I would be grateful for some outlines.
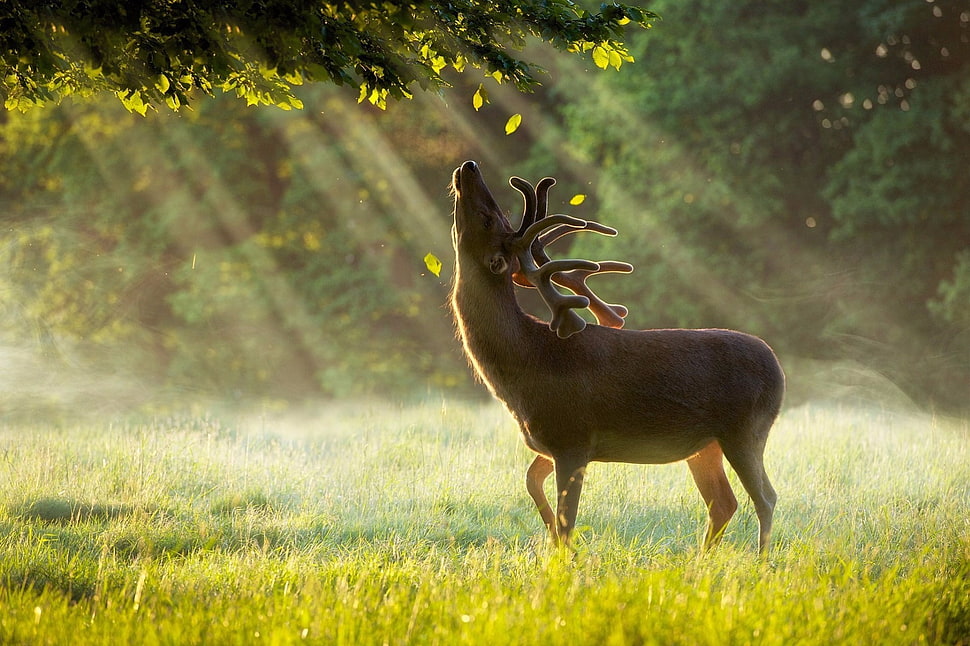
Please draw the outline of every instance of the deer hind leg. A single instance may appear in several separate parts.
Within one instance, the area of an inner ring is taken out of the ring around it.
[[[567,456],[559,456],[554,460],[558,497],[558,501],[555,519],[556,532],[554,538],[556,543],[563,546],[568,545],[571,533],[575,526],[579,501],[588,460]]]
[[[543,522],[553,539],[556,540],[556,525],[555,516],[543,489],[543,485],[548,476],[554,472],[554,466],[553,461],[540,453],[534,460],[528,469],[526,477],[526,484],[527,490],[534,501]]]
[[[724,470],[722,449],[717,441],[713,441],[696,454],[686,460],[696,484],[707,506],[710,518],[704,545],[705,550],[712,548],[720,541],[727,525],[737,509],[738,504]]]
[[[751,446],[736,447],[732,445],[724,447],[725,456],[737,474],[746,491],[752,500],[759,520],[759,551],[764,553],[767,549],[770,542],[773,514],[777,499],[777,495],[771,484],[764,467],[763,461],[764,441]]]

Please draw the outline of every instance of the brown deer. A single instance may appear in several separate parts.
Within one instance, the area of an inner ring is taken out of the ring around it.
[[[527,473],[526,485],[555,544],[568,544],[575,523],[586,467],[590,461],[664,464],[685,459],[710,513],[704,548],[716,545],[738,504],[724,471],[722,456],[728,460],[754,503],[760,526],[759,549],[768,547],[776,496],[762,463],[768,433],[779,411],[784,391],[784,374],[771,348],[759,338],[726,329],[665,329],[634,331],[620,329],[627,309],[600,301],[585,284],[586,277],[597,273],[632,271],[627,263],[548,259],[544,246],[570,232],[589,231],[615,236],[615,229],[564,215],[546,216],[547,192],[555,181],[548,177],[535,186],[515,177],[509,182],[524,195],[523,224],[515,231],[488,190],[477,163],[468,160],[453,172],[454,224],[452,232],[456,263],[451,300],[458,333],[472,367],[494,396],[501,400],[518,423],[526,445],[538,454]],[[553,314],[548,324],[522,311],[515,297],[514,284],[536,287]],[[543,491],[543,482],[555,471],[558,500],[555,514]],[[574,310],[588,307],[600,324],[588,325]],[[556,284],[575,293],[568,295],[558,291]]]

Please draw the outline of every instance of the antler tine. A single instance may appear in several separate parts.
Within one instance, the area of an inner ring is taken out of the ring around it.
[[[584,220],[563,214],[557,214],[542,219],[531,224],[516,241],[516,248],[522,249],[526,249],[530,248],[533,242],[547,229],[558,228],[561,226],[572,229],[579,230],[584,229],[588,223]]]
[[[545,177],[537,183],[535,190],[537,204],[536,209],[536,219],[539,220],[545,218],[547,214],[548,194],[550,189],[556,184],[556,180],[551,177]]]
[[[537,184],[535,189],[537,206],[536,209],[536,221],[544,219],[547,215],[548,193],[551,188],[557,181],[551,177],[547,177],[540,180]],[[539,265],[549,262],[551,258],[545,253],[544,244],[537,235],[532,244],[532,252]]]
[[[565,295],[559,292],[551,283],[553,276],[562,273],[582,272],[595,273],[599,271],[599,264],[591,261],[579,259],[552,260],[538,268],[535,285],[543,299],[550,308],[552,315],[549,326],[561,338],[566,338],[585,329],[587,322],[573,310],[588,308],[591,302],[587,296],[578,294],[570,295]]]
[[[580,228],[568,226],[557,226],[541,234],[538,239],[543,247],[556,241],[568,234],[586,230],[594,232],[611,237],[617,235],[617,230],[613,228],[594,221],[584,221],[585,225]]]
[[[559,273],[551,277],[553,282],[568,289],[578,295],[586,297],[589,302],[588,308],[593,314],[600,325],[616,328],[623,328],[625,320],[629,310],[623,305],[607,303],[598,297],[586,284],[586,279],[594,274],[603,273],[629,273],[633,271],[633,266],[628,263],[617,261],[603,261],[598,263],[599,269],[594,271],[577,269],[567,272]]]
[[[522,219],[519,227],[515,235],[519,237],[537,220],[537,191],[529,181],[513,175],[509,180],[509,184],[523,195],[524,202]],[[545,214],[545,205],[543,205],[543,218]]]

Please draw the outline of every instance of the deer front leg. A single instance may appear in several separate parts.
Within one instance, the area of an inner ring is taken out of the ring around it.
[[[708,508],[710,519],[704,543],[704,550],[712,548],[720,541],[727,525],[737,508],[738,504],[723,467],[723,454],[720,444],[714,441],[686,460],[697,486]]]
[[[558,495],[558,501],[555,521],[556,533],[554,539],[557,544],[563,546],[568,546],[571,533],[575,526],[579,502],[586,468],[588,460],[569,456],[558,456],[554,462]]]
[[[544,524],[554,541],[556,537],[556,526],[553,511],[544,492],[543,485],[548,476],[554,471],[554,463],[544,455],[538,454],[527,471],[526,484],[527,490],[534,501]]]

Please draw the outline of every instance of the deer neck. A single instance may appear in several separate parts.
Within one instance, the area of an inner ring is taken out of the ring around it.
[[[502,400],[505,388],[511,380],[523,378],[523,366],[537,365],[527,359],[536,350],[535,335],[542,332],[534,319],[521,310],[517,303],[511,278],[507,275],[497,276],[473,262],[467,269],[458,262],[452,294],[452,306],[459,334],[469,361],[481,379]]]

